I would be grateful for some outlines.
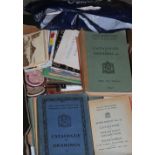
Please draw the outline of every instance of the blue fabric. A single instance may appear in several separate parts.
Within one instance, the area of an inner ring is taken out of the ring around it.
[[[105,3],[101,2],[85,4],[69,4],[66,2],[45,2],[39,1],[41,2],[32,2],[28,4],[25,8],[25,10],[32,14],[34,18],[34,19],[40,26],[40,28],[45,29],[55,30],[74,29],[79,29],[83,28],[83,29],[92,31],[101,32],[113,31],[121,29],[131,29],[132,24],[132,9],[131,5],[122,2],[118,3]]]

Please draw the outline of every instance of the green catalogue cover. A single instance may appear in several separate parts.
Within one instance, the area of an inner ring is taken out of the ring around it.
[[[108,95],[128,94],[130,95],[132,91],[132,82],[130,66],[128,52],[128,48],[126,38],[126,32],[124,31],[119,31],[111,33],[98,33],[85,31],[81,30],[81,31],[78,38],[77,39],[79,56],[81,73],[81,77],[84,89],[89,95]]]

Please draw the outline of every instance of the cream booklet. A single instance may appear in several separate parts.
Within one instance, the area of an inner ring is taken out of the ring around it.
[[[115,97],[106,99],[102,99],[94,100],[89,101],[89,107],[91,123],[94,146],[94,149],[95,155],[131,155],[132,153],[132,121],[131,106],[130,102],[129,97],[124,96],[122,97]]]

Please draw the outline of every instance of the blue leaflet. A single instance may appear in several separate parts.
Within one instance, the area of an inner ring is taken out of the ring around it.
[[[122,29],[131,29],[132,25],[132,7],[126,3],[120,2],[103,3],[103,2],[80,4],[69,4],[65,2],[44,2],[40,1],[42,2],[32,2],[27,5],[25,9],[26,11],[30,12],[33,16],[35,20],[40,26],[40,28],[45,29],[57,30],[72,29],[78,29],[78,30],[82,28],[86,30],[97,32],[105,32],[114,31]]]
[[[82,94],[74,94],[69,95],[69,94],[64,95],[60,94],[62,95],[57,95],[39,96],[38,101],[38,116],[39,138],[39,151],[41,155],[93,155],[93,149],[91,136],[89,115],[87,101],[87,96]]]

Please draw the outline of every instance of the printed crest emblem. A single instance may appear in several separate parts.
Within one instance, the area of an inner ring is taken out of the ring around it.
[[[58,126],[61,127],[71,127],[71,117],[69,115],[63,114],[61,115],[59,115],[58,118]]]
[[[105,73],[114,73],[115,72],[114,69],[114,64],[110,62],[106,61],[108,62],[102,63],[102,72]]]
[[[105,118],[110,118],[111,116],[110,112],[106,112],[105,114]]]

